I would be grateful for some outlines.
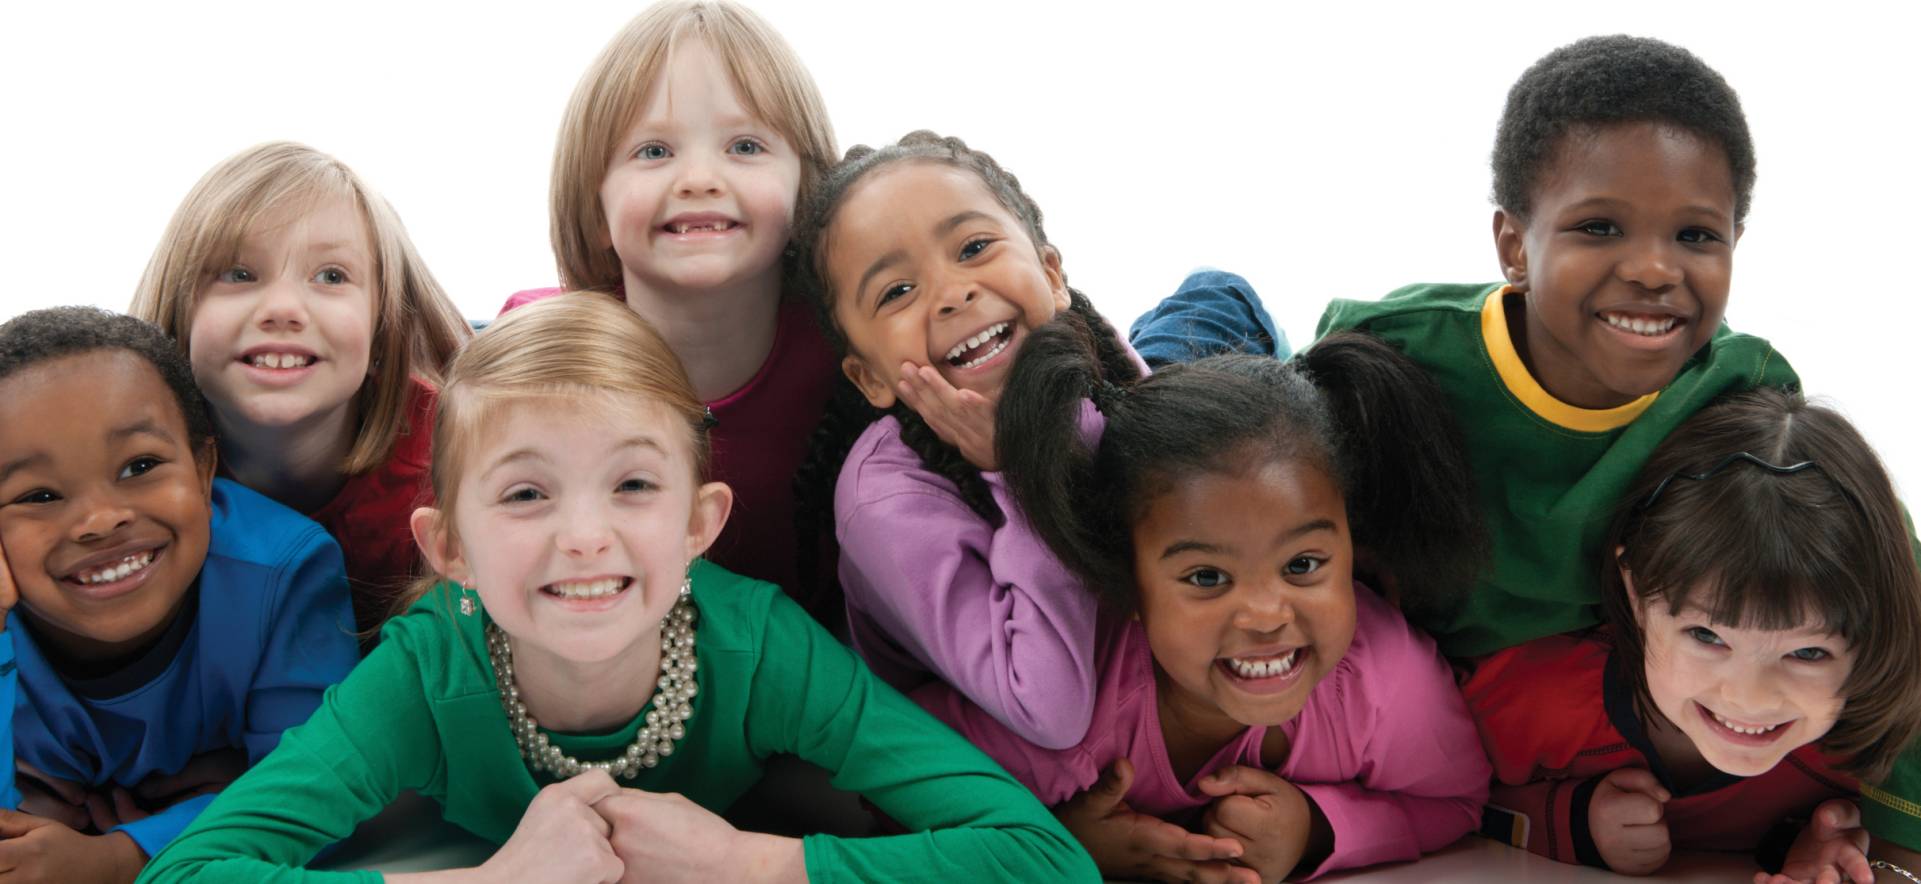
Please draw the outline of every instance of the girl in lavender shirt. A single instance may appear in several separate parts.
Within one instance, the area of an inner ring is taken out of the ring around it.
[[[1091,729],[1077,745],[1058,751],[1035,746],[945,686],[928,686],[915,697],[989,753],[1056,810],[1109,877],[1265,882],[1420,856],[1475,828],[1487,790],[1489,766],[1448,666],[1391,602],[1355,580],[1356,555],[1415,619],[1442,617],[1478,569],[1484,544],[1461,446],[1439,391],[1418,368],[1380,341],[1359,334],[1331,335],[1290,363],[1249,356],[1213,357],[1120,385],[1101,377],[1089,355],[1105,333],[1067,314],[1032,332],[1005,385],[997,415],[999,461],[1028,521],[1061,560],[1112,603],[1095,641],[1098,684]],[[1098,445],[1084,443],[1075,408],[1090,393],[1106,419]]]

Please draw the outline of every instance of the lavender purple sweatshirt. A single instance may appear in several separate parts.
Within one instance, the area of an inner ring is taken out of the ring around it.
[[[1274,773],[1306,792],[1325,816],[1335,837],[1332,852],[1308,878],[1341,869],[1414,858],[1453,842],[1477,826],[1492,773],[1474,725],[1450,669],[1429,638],[1408,626],[1399,613],[1368,588],[1356,584],[1356,633],[1346,654],[1310,694],[1299,716],[1281,725],[1289,738],[1289,756]],[[1091,725],[1080,744],[1058,752],[1037,747],[1008,730],[945,685],[927,685],[913,698],[986,752],[1052,807],[1091,787],[1117,758],[1128,757],[1137,773],[1125,800],[1136,811],[1184,823],[1214,799],[1197,788],[1200,779],[1229,764],[1260,768],[1265,727],[1249,727],[1219,751],[1186,783],[1174,775],[1159,722],[1155,666],[1143,626],[1131,620],[1105,626],[1100,639],[1100,685]]]
[[[841,546],[839,574],[845,596],[852,644],[876,674],[904,693],[935,679],[952,685],[1023,739],[1052,749],[1074,746],[1087,732],[1095,696],[1094,640],[1097,600],[1053,555],[1023,516],[998,471],[982,474],[1006,521],[997,529],[970,509],[952,482],[924,468],[918,455],[901,440],[898,420],[890,416],[875,423],[856,441],[838,478],[835,497],[837,535]],[[1080,422],[1084,439],[1097,441],[1104,422],[1091,403],[1084,403]]]

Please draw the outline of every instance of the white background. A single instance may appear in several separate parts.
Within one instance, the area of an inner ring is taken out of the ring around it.
[[[1912,234],[1921,193],[1914,120],[1921,79],[1911,66],[1919,17],[1912,5],[1588,4],[1408,5],[1223,3],[1091,4],[752,0],[796,48],[822,87],[844,148],[925,127],[963,136],[1014,169],[1043,208],[1072,280],[1118,323],[1128,322],[1198,264],[1248,275],[1298,346],[1329,297],[1375,297],[1406,282],[1494,280],[1487,159],[1505,90],[1529,63],[1554,47],[1590,34],[1626,31],[1689,46],[1739,89],[1758,147],[1760,180],[1737,264],[1729,321],[1786,352],[1811,392],[1827,395],[1861,425],[1912,497],[1921,486],[1912,361],[1918,294]],[[396,205],[430,266],[470,317],[491,316],[510,291],[554,283],[545,197],[554,131],[577,76],[641,3],[461,5],[332,0],[324,3],[7,3],[0,29],[0,319],[40,306],[86,302],[122,310],[167,219],[193,182],[216,161],[258,140],[293,138],[341,156]]]

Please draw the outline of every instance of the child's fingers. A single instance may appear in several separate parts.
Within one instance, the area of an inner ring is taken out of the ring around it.
[[[1286,781],[1270,772],[1242,765],[1228,765],[1210,774],[1197,784],[1204,793],[1217,797],[1232,795],[1251,795],[1272,794],[1287,787]]]
[[[1197,884],[1261,884],[1258,874],[1252,869],[1222,861],[1197,862],[1162,856],[1150,858],[1146,865],[1146,869],[1152,878],[1162,881],[1193,882]]]
[[[47,825],[56,824],[51,820],[16,811],[0,809],[0,838],[15,838]]]
[[[18,598],[17,587],[13,580],[5,553],[3,544],[0,544],[0,631],[4,630],[4,616],[15,604]]]
[[[132,794],[123,788],[116,786],[112,789],[111,798],[114,812],[122,825],[147,818],[150,814],[136,803]]]
[[[592,768],[566,780],[547,787],[590,806],[606,798],[620,793],[620,788],[609,773],[598,768]]]
[[[1817,828],[1818,837],[1833,837],[1846,829],[1858,829],[1861,825],[1861,816],[1858,806],[1850,801],[1837,799],[1824,802],[1817,808],[1813,818]]]
[[[1665,803],[1671,796],[1667,789],[1662,786],[1658,778],[1649,770],[1629,767],[1616,769],[1605,777],[1603,784],[1623,792],[1639,793],[1650,797],[1659,802]]]
[[[23,761],[16,761],[16,771],[51,794],[71,805],[80,806],[86,801],[86,790],[78,783],[49,775],[30,764]]]

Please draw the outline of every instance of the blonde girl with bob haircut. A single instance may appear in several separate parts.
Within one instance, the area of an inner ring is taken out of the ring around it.
[[[742,5],[721,0],[672,0],[652,5],[619,31],[585,71],[565,111],[557,139],[551,187],[551,235],[561,286],[615,297],[657,327],[686,369],[697,395],[719,420],[713,432],[716,477],[735,489],[739,506],[709,557],[727,567],[783,586],[818,617],[839,619],[839,597],[833,590],[832,555],[797,556],[792,483],[834,384],[837,361],[805,304],[791,294],[790,230],[796,207],[839,155],[820,91],[793,50],[768,23]],[[502,311],[562,292],[561,287],[519,291]]]
[[[216,421],[223,469],[238,481],[317,520],[338,540],[345,554],[358,627],[370,635],[419,567],[406,523],[425,489],[435,388],[440,371],[471,331],[423,262],[393,209],[341,161],[305,145],[275,141],[248,148],[218,164],[201,178],[176,210],[140,282],[130,313],[159,325],[187,354]]]
[[[148,882],[375,880],[374,873],[307,872],[299,867],[410,788],[441,801],[447,819],[502,847],[481,866],[392,880],[515,881],[1099,880],[1092,863],[1046,808],[978,751],[872,675],[856,657],[774,586],[738,576],[700,558],[730,514],[732,491],[705,476],[708,416],[663,339],[641,319],[603,296],[581,293],[554,298],[505,317],[454,359],[440,402],[432,473],[437,506],[416,511],[412,531],[436,575],[409,612],[388,622],[379,645],[270,756],[239,780],[148,867]],[[796,839],[738,831],[714,814],[742,796],[772,756],[789,752],[829,769],[837,786],[863,794],[912,834],[851,839],[818,834]]]

